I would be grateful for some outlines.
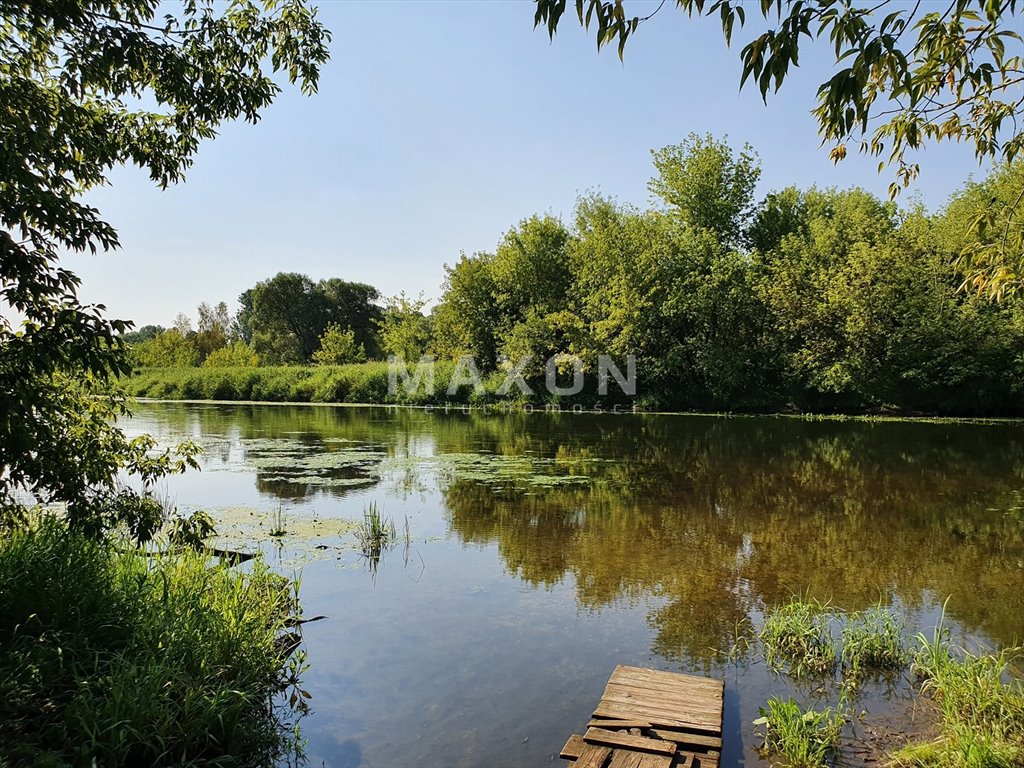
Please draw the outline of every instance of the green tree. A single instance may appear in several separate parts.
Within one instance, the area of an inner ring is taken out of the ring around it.
[[[409,298],[404,292],[389,299],[384,311],[383,317],[378,323],[381,347],[386,354],[402,358],[410,362],[417,360],[426,353],[431,338],[429,320],[422,312],[427,302],[421,297],[415,299]]]
[[[336,278],[320,280],[317,287],[324,297],[326,328],[332,323],[352,331],[356,344],[374,356],[377,352],[376,339],[376,323],[382,318],[382,311],[377,303],[381,298],[379,291],[374,287],[366,284],[346,281]]]
[[[256,352],[267,364],[307,363],[320,346],[320,340],[331,322],[352,329],[357,344],[376,352],[375,332],[382,310],[375,304],[380,293],[370,285],[348,282],[335,278],[315,282],[305,275],[283,272],[259,283],[240,297],[241,305],[239,328],[242,339],[249,332]]]
[[[485,252],[469,256],[463,254],[454,266],[445,265],[446,274],[441,301],[432,312],[432,349],[440,358],[455,359],[463,355],[472,355],[482,370],[493,370],[497,363],[497,330],[500,320],[495,298],[496,286],[490,267],[495,257]]]
[[[890,186],[891,198],[918,176],[920,168],[911,155],[933,143],[947,141],[972,144],[977,158],[1012,163],[1024,147],[1024,100],[1019,97],[1024,78],[1019,0],[937,0],[932,2],[809,0],[761,0],[756,4],[732,0],[674,0],[674,4],[688,16],[718,16],[727,46],[746,22],[747,12],[759,13],[763,21],[752,25],[757,31],[741,49],[740,86],[753,80],[763,99],[781,87],[807,46],[822,45],[835,58],[827,79],[818,86],[815,113],[823,143],[836,163],[846,157],[849,145],[880,160],[879,168],[895,167],[896,178]],[[968,223],[976,239],[963,254],[973,266],[967,285],[997,299],[1009,290],[1018,291],[1024,278],[1024,227],[1020,223],[1024,187],[1018,186],[1012,202],[977,212]],[[598,47],[615,42],[621,59],[631,34],[661,9],[642,17],[628,13],[628,0],[575,0],[576,15],[581,25],[595,28]],[[567,0],[535,0],[535,25],[545,26],[552,39],[567,7]],[[996,235],[999,219],[1014,222]]]
[[[151,339],[167,330],[164,326],[150,324],[123,334],[122,339],[125,344],[136,344]]]
[[[202,301],[198,308],[198,328],[194,341],[199,356],[200,362],[205,361],[213,352],[225,348],[229,342],[233,320],[225,302],[221,302],[214,306]]]
[[[259,365],[260,361],[252,346],[240,340],[236,340],[211,352],[202,363],[203,367],[211,368],[242,367],[255,367]]]
[[[147,367],[189,367],[198,365],[201,361],[199,352],[191,338],[185,336],[176,328],[172,328],[134,346],[132,350],[134,360],[139,365]]]
[[[127,440],[111,421],[124,410],[121,398],[95,399],[110,378],[130,372],[130,361],[122,338],[129,324],[103,317],[103,307],[83,305],[77,298],[78,277],[59,265],[60,251],[105,251],[119,246],[116,232],[80,195],[106,183],[109,171],[128,162],[143,168],[161,188],[182,179],[202,139],[214,137],[218,124],[241,118],[254,122],[280,89],[272,74],[279,71],[307,92],[315,90],[319,67],[327,58],[327,33],[301,0],[220,5],[207,0],[186,4],[177,16],[149,0],[88,0],[60,3],[4,2],[0,41],[0,302],[24,318],[17,328],[6,314],[0,322],[0,502],[12,505],[15,492],[26,488],[43,501],[66,502],[70,522],[99,532],[111,521],[100,512],[104,505],[135,514],[115,486],[120,468],[149,477],[159,469],[144,452],[153,446]]]
[[[724,245],[733,246],[737,244],[753,209],[753,194],[761,172],[757,157],[748,144],[736,157],[726,140],[717,140],[710,135],[691,134],[684,142],[651,152],[658,175],[649,182],[649,191],[669,204],[688,225],[714,233]]]
[[[567,309],[567,289],[572,278],[566,247],[569,240],[569,232],[558,218],[547,215],[529,217],[508,231],[498,246],[489,270],[494,283],[494,298],[500,317],[498,328],[498,338],[506,338],[518,323],[524,321],[529,314],[537,317]]]
[[[329,323],[320,341],[320,347],[312,356],[313,362],[319,365],[336,365],[365,362],[366,354],[363,345],[356,342],[355,335],[352,329],[348,328],[344,329],[336,323]]]
[[[252,330],[253,346],[260,358],[269,364],[306,363],[319,346],[319,339],[326,325],[324,298],[313,281],[305,275],[282,272],[267,280],[257,283],[252,290],[252,307],[249,323]]]
[[[674,4],[689,16],[719,16],[726,43],[731,45],[733,33],[744,26],[748,10],[761,15],[765,23],[754,25],[759,31],[741,50],[740,86],[752,80],[764,98],[783,84],[805,46],[825,43],[834,54],[836,71],[818,87],[815,116],[834,160],[843,159],[848,141],[858,141],[861,150],[898,166],[899,176],[904,183],[916,176],[917,166],[906,161],[906,154],[932,141],[967,141],[973,143],[977,157],[1011,160],[1024,148],[1024,103],[1018,94],[1024,73],[1017,0],[942,0],[928,3],[866,2],[827,0],[763,0],[753,4],[727,0],[674,0]],[[628,0],[575,0],[578,22],[596,29],[598,47],[615,42],[621,58],[627,40],[647,18],[627,13]],[[535,0],[535,24],[545,26],[552,38],[568,5],[566,0]]]

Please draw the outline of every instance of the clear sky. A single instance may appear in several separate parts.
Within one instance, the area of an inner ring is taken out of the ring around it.
[[[68,257],[67,264],[83,278],[82,298],[105,303],[111,316],[168,326],[180,310],[193,315],[199,301],[234,301],[241,291],[279,271],[299,271],[316,279],[333,276],[374,284],[386,295],[423,292],[430,300],[439,297],[444,263],[454,263],[461,251],[492,250],[505,230],[533,212],[550,212],[569,219],[577,194],[595,189],[624,201],[646,205],[651,149],[680,141],[691,131],[728,136],[735,147],[750,142],[764,165],[760,193],[790,185],[861,186],[884,196],[893,174],[877,172],[877,161],[854,154],[834,167],[820,145],[812,115],[815,89],[832,71],[825,48],[802,55],[800,68],[765,107],[754,88],[738,89],[741,30],[727,50],[716,19],[690,20],[669,4],[635,34],[621,64],[612,48],[598,53],[591,35],[580,30],[570,9],[553,44],[543,29],[533,30],[533,4],[525,0],[338,0],[319,3],[323,20],[334,33],[331,62],[323,69],[319,94],[309,98],[287,89],[256,126],[242,123],[224,126],[219,137],[203,146],[185,184],[161,192],[134,168],[114,172],[111,184],[88,198],[120,232],[123,248],[116,253]],[[912,191],[930,208],[938,208],[978,168],[970,146],[932,148],[921,157],[922,177]],[[638,13],[657,4],[634,1]]]

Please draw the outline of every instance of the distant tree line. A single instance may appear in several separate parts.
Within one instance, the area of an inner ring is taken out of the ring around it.
[[[903,210],[860,189],[785,189],[754,200],[761,165],[749,146],[738,152],[713,137],[692,135],[685,142],[652,152],[656,174],[648,186],[656,205],[644,210],[595,193],[579,199],[570,223],[547,214],[528,217],[507,232],[493,252],[464,255],[446,270],[442,296],[427,316],[424,301],[402,295],[384,302],[373,287],[334,279],[315,282],[302,275],[282,273],[243,293],[235,317],[223,306],[201,305],[197,329],[180,320],[169,331],[146,327],[137,332],[136,355],[141,365],[339,364],[398,355],[410,361],[425,353],[447,360],[470,354],[484,374],[530,359],[527,376],[542,377],[544,361],[559,354],[577,356],[591,371],[599,354],[636,357],[642,403],[663,408],[798,409],[820,411],[895,409],[943,412],[1012,413],[1024,411],[1024,308],[1016,295],[997,302],[968,290],[964,254],[977,246],[978,232],[964,225],[983,211],[1009,211],[1024,187],[1024,164],[1000,166],[982,181],[969,183],[936,215],[918,206]],[[998,222],[986,235],[994,242],[1000,237]]]

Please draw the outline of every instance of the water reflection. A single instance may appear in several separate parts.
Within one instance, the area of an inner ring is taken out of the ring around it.
[[[303,576],[309,610],[344,618],[310,627],[310,644],[322,731],[307,732],[329,765],[525,764],[545,760],[588,713],[614,662],[723,673],[720,652],[731,645],[738,623],[798,591],[854,611],[880,601],[894,605],[914,623],[933,619],[935,606],[949,595],[949,614],[972,642],[1010,645],[1024,637],[1024,521],[1020,492],[1024,458],[1024,431],[1016,424],[870,422],[718,417],[448,414],[396,409],[239,406],[139,405],[131,430],[154,432],[167,443],[192,434],[207,448],[203,475],[181,479],[174,490],[180,500],[211,505],[288,502],[292,515],[313,508],[358,519],[371,501],[400,521],[407,513],[426,569],[415,580],[399,566],[382,568],[372,585],[363,571],[310,565]],[[762,669],[746,668],[729,682],[727,726],[744,749],[723,757],[723,766],[753,759],[745,727],[776,682]],[[404,745],[395,728],[428,729],[413,746]],[[509,718],[516,718],[523,731],[508,732]]]

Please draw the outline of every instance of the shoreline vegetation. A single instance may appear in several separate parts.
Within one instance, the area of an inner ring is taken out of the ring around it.
[[[0,545],[0,766],[145,765],[219,765],[272,766],[302,753],[296,722],[307,706],[298,680],[306,665],[295,630],[299,609],[297,583],[273,572],[259,556],[240,568],[186,546],[162,553],[111,537],[98,542],[72,530],[60,519],[44,516],[31,525],[8,531]]]
[[[668,409],[644,396],[630,398],[611,390],[611,396],[596,395],[594,382],[588,379],[583,392],[571,397],[549,395],[538,385],[534,399],[515,393],[503,396],[496,393],[504,378],[500,372],[482,376],[483,393],[464,385],[451,395],[445,388],[456,363],[436,362],[435,387],[419,386],[411,393],[401,388],[396,396],[388,393],[388,363],[378,361],[328,366],[193,367],[140,367],[118,382],[128,396],[140,401],[164,402],[229,403],[252,405],[326,405],[360,407],[388,407],[477,409],[500,413],[503,408],[510,412],[547,411],[622,414],[736,416],[774,415],[818,419],[920,420],[949,422],[1000,423],[1023,421],[1024,417],[1015,410],[1004,414],[915,410],[889,407],[831,410],[804,410],[792,404],[765,403],[740,409],[690,408]]]
[[[889,768],[1011,768],[1024,764],[1024,683],[1010,672],[1015,659],[1020,657],[1021,647],[975,653],[953,646],[942,616],[931,634],[920,632],[911,637],[901,619],[880,604],[861,612],[847,613],[827,604],[796,598],[768,610],[757,636],[737,637],[737,648],[747,649],[752,642],[760,642],[762,659],[776,672],[808,684],[816,690],[812,709],[791,698],[770,697],[754,724],[761,739],[760,754],[790,768],[820,768],[840,762],[853,725],[864,715],[857,708],[860,687],[868,680],[893,681],[902,678],[909,682],[915,702],[929,702],[933,718],[927,733],[911,735],[902,743],[889,744],[877,758]]]
[[[1024,295],[1009,293],[997,302],[970,289],[965,250],[982,245],[962,225],[980,210],[1015,204],[1024,180],[1024,163],[996,167],[981,182],[970,181],[939,211],[897,206],[860,189],[788,188],[753,197],[761,165],[750,147],[736,151],[723,140],[692,135],[686,141],[654,152],[653,207],[639,209],[596,194],[580,197],[571,216],[533,215],[507,229],[492,252],[464,254],[446,269],[439,297],[383,296],[371,285],[281,271],[240,293],[234,309],[226,302],[198,305],[198,323],[180,313],[170,328],[152,325],[122,335],[132,358],[131,394],[154,398],[431,405],[506,402],[614,407],[634,404],[643,411],[779,412],[1024,417]],[[417,378],[419,361],[434,359],[436,385],[393,394],[386,360],[410,360],[409,377]],[[603,373],[609,396],[596,396]],[[463,387],[448,395],[452,374]],[[532,393],[507,380],[519,375]],[[582,372],[583,390],[570,385]]]

